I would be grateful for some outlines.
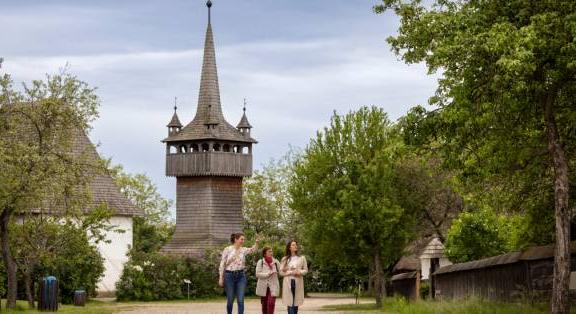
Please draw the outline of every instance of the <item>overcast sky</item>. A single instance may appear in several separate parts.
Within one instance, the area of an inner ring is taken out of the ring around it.
[[[252,134],[259,141],[254,150],[254,165],[256,169],[272,158],[281,158],[291,146],[304,147],[317,130],[327,125],[333,112],[346,113],[365,105],[375,105],[383,108],[394,121],[415,104],[426,104],[436,85],[435,78],[428,76],[423,65],[405,65],[391,52],[385,38],[396,33],[399,21],[392,14],[376,15],[371,8],[378,0],[286,0],[282,1],[230,0],[213,0],[212,18],[223,111],[228,121],[236,126],[242,112],[242,98],[248,99],[247,115],[254,128]],[[179,116],[184,125],[194,117],[197,102],[207,11],[204,0],[35,0],[0,0],[0,57],[4,58],[3,71],[11,74],[17,83],[42,78],[45,73],[54,73],[68,64],[69,71],[96,88],[101,100],[100,117],[94,124],[90,136],[103,156],[123,165],[128,172],[148,174],[165,197],[175,199],[175,179],[164,177],[165,149],[160,141],[167,136],[166,125],[172,116],[174,97],[178,97]]]

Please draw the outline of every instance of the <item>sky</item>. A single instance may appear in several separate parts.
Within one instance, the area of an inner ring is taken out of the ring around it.
[[[428,75],[424,65],[406,65],[392,52],[385,39],[398,31],[398,19],[391,13],[376,15],[371,9],[379,0],[286,0],[282,1],[248,0],[213,0],[212,19],[222,105],[225,117],[232,124],[236,126],[242,114],[243,97],[247,99],[247,116],[253,127],[251,135],[260,142],[254,148],[254,168],[259,169],[270,160],[281,158],[291,147],[304,148],[317,131],[327,126],[333,113],[344,114],[361,107],[373,105],[383,108],[392,120],[396,120],[416,104],[425,105],[436,89],[436,77]],[[150,177],[164,197],[175,200],[175,179],[164,176],[165,148],[160,141],[168,135],[166,125],[173,114],[174,98],[178,97],[178,114],[183,124],[190,122],[196,110],[204,39],[207,21],[207,9],[204,0],[35,0],[0,0],[0,57],[5,58],[1,72],[11,74],[16,83],[41,79],[48,73],[56,73],[64,69],[96,88],[101,101],[100,114],[89,135],[102,156],[122,165],[129,173],[144,173]]]

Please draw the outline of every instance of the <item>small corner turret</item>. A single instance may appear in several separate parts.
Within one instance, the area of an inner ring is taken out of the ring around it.
[[[174,113],[170,121],[167,126],[168,130],[168,135],[171,136],[177,134],[181,130],[183,126],[181,123],[177,114],[177,99],[175,96]]]
[[[246,99],[244,99],[243,112],[243,114],[240,121],[237,126],[237,128],[244,137],[249,138],[250,138],[250,132],[252,127],[249,122],[246,115]]]

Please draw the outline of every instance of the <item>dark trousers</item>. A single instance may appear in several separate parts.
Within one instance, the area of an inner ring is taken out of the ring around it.
[[[292,294],[293,305],[292,306],[288,306],[288,314],[297,314],[298,312],[298,306],[294,306],[295,297],[296,287],[296,281],[295,279],[291,279],[290,285],[290,289]]]
[[[224,276],[224,288],[227,298],[227,313],[232,314],[233,304],[235,298],[237,299],[238,307],[238,314],[244,314],[244,294],[247,282],[246,277],[244,271],[225,271]]]
[[[271,293],[269,286],[267,289],[266,295],[265,297],[261,297],[262,313],[263,314],[274,314],[275,305],[276,297],[272,296]]]

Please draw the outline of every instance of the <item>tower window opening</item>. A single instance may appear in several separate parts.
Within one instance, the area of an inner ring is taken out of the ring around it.
[[[208,152],[209,150],[209,145],[207,143],[203,143],[205,144],[202,144],[202,152]]]

